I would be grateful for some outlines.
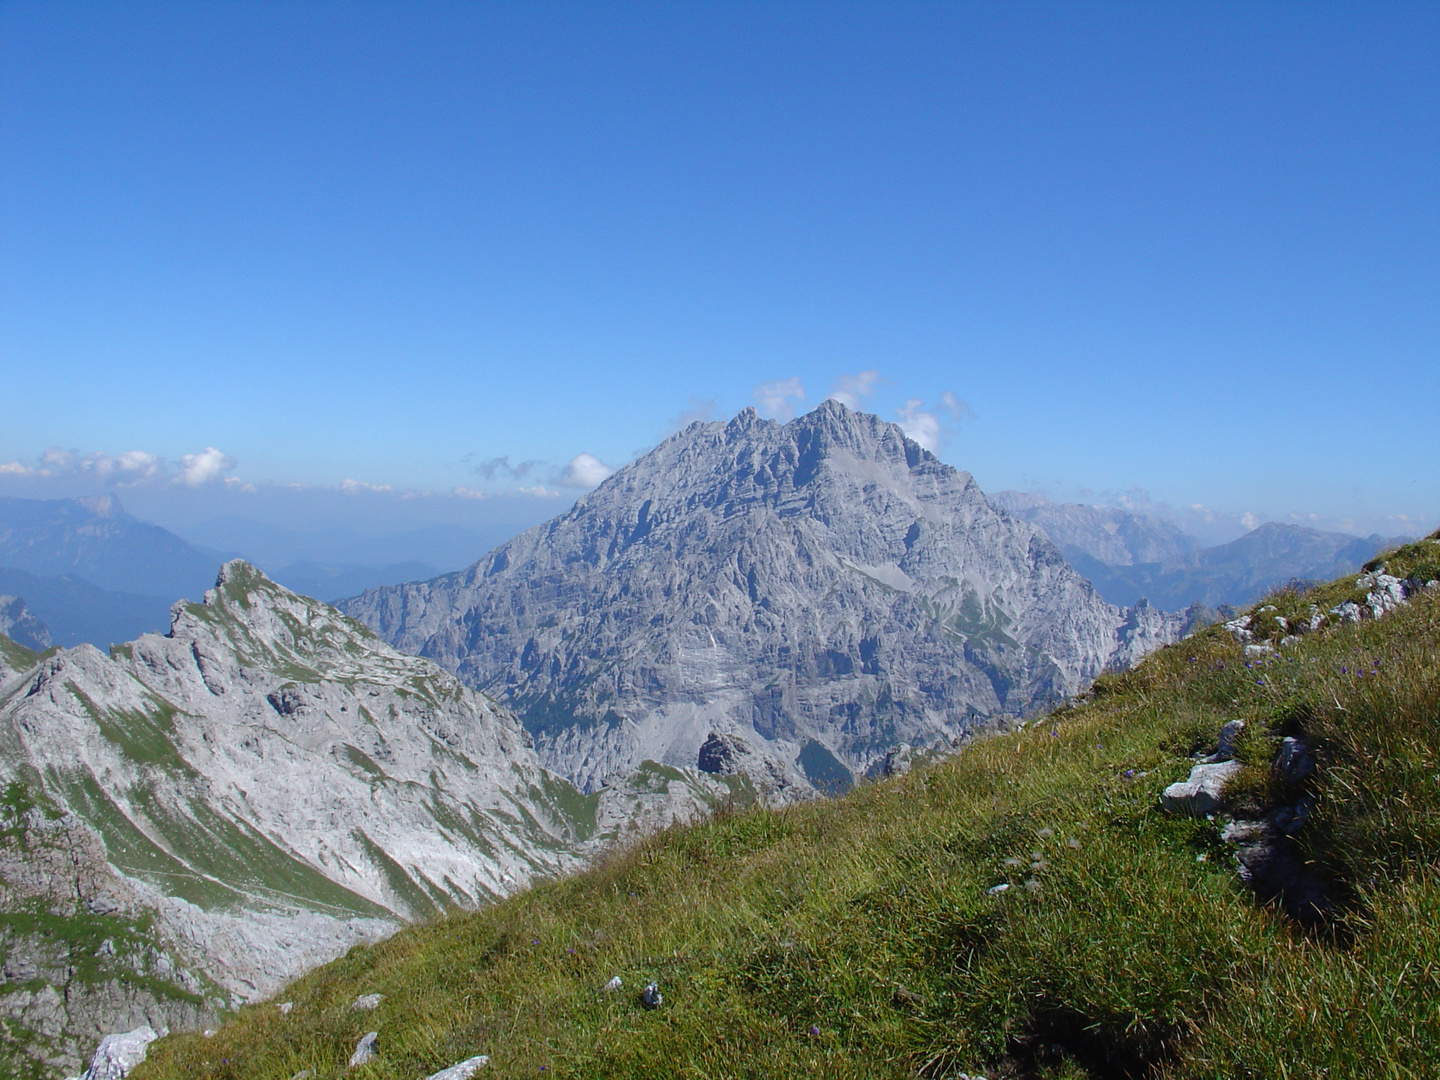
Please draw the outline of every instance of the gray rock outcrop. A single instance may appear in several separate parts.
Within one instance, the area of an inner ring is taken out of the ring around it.
[[[424,582],[372,590],[340,605],[400,649],[428,656],[516,710],[535,737],[542,761],[588,791],[644,759],[692,767],[711,732],[731,732],[770,759],[796,765],[819,790],[838,790],[894,745],[947,746],[971,727],[1000,716],[1032,712],[1082,689],[1097,675],[1178,636],[1179,619],[1151,609],[1125,611],[1106,604],[1038,529],[993,508],[970,476],[939,461],[891,424],[831,401],[783,427],[747,409],[729,422],[697,423],[621,470],[563,515],[506,543],[466,570]]]

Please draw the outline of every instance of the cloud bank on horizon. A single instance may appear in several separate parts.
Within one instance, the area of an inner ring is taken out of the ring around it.
[[[307,484],[284,480],[251,481],[233,474],[240,468],[237,459],[212,445],[172,461],[146,450],[114,453],[47,448],[32,462],[0,462],[0,492],[35,497],[65,497],[105,490],[169,492],[172,498],[207,492],[250,498],[309,492],[392,502],[396,506],[426,502],[432,509],[450,499],[462,503],[500,503],[517,499],[533,502],[540,514],[549,505],[555,513],[577,494],[594,488],[618,470],[590,452],[577,453],[561,466],[531,457],[513,463],[509,454],[476,461],[473,453],[460,458],[481,486],[465,483],[437,489],[363,481],[347,477],[333,483]],[[1223,510],[1198,502],[1177,505],[1152,498],[1148,490],[1134,486],[1120,491],[1033,489],[1054,501],[1116,507],[1143,516],[1169,520],[1198,537],[1230,539],[1267,521],[1286,521],[1340,532],[1415,535],[1433,528],[1435,519],[1401,513],[1377,516],[1323,514],[1307,510]],[[962,425],[979,418],[965,399],[944,389],[928,405],[923,397],[905,396],[889,417],[916,443],[939,456],[962,435]],[[806,390],[798,375],[762,381],[750,393],[759,411],[768,418],[787,423],[806,399]],[[838,375],[827,397],[855,410],[866,410],[879,388],[892,384],[876,368]],[[668,423],[667,434],[713,418],[716,401],[692,398],[688,407]],[[233,508],[244,512],[244,501]]]

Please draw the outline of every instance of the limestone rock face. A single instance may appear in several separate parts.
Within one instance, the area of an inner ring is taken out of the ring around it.
[[[769,758],[799,763],[816,787],[837,791],[894,745],[946,746],[973,726],[1006,714],[1025,713],[1080,690],[1100,672],[1178,636],[1178,619],[1152,609],[1128,612],[1105,603],[1038,528],[992,507],[970,476],[939,461],[891,424],[830,401],[782,427],[747,409],[729,422],[696,423],[609,478],[564,514],[515,538],[467,569],[429,581],[371,590],[340,605],[398,648],[427,656],[513,708],[534,734],[543,762],[589,791],[644,759],[691,767],[711,731],[737,735]]]
[[[726,783],[691,771],[586,797],[541,767],[529,737],[514,717],[428,660],[400,654],[335,609],[286,591],[243,562],[227,563],[202,604],[176,603],[169,636],[146,635],[105,655],[89,644],[41,656],[0,640],[0,909],[10,914],[1,930],[0,1073],[22,1060],[43,1061],[60,1076],[76,1072],[102,1035],[143,1024],[180,1030],[202,1026],[223,1009],[269,993],[299,973],[413,919],[507,895],[535,879],[577,867],[596,847],[637,827],[664,826],[730,794]]]

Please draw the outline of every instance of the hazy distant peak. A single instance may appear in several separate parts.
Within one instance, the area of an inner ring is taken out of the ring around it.
[[[94,515],[103,518],[129,518],[130,516],[124,509],[116,495],[110,494],[101,494],[76,498],[74,502]]]

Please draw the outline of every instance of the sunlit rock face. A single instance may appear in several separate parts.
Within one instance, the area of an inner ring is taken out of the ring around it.
[[[803,772],[818,789],[837,790],[896,745],[937,746],[1004,715],[1024,714],[1079,690],[1109,665],[1127,662],[1177,636],[1179,620],[1151,610],[1128,611],[1106,604],[1038,529],[991,506],[970,476],[939,461],[892,424],[831,401],[783,426],[746,410],[729,422],[696,423],[612,476],[562,516],[522,534],[467,569],[426,582],[375,589],[340,605],[400,649],[428,656],[513,708],[536,738],[543,762],[588,789],[645,758],[692,767],[711,732],[738,735],[759,751],[754,758]]]

